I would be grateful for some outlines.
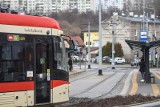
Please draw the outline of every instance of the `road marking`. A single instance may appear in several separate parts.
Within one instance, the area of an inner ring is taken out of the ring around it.
[[[138,89],[137,76],[137,72],[138,72],[135,68],[134,70],[132,82],[132,88],[129,95],[135,95]]]
[[[128,90],[130,85],[128,84],[130,84],[130,80],[132,76],[133,72],[134,71],[131,71],[125,81],[124,87],[123,88],[120,94],[120,95],[125,96],[127,92],[127,90]]]
[[[156,96],[160,95],[160,93],[159,88],[157,84],[152,84],[152,88],[154,95],[155,96]],[[153,74],[153,75],[159,79],[160,79],[160,76],[156,73],[155,72],[151,74]]]
[[[155,73],[151,73],[159,79],[160,79],[160,77],[157,73],[153,72]]]
[[[152,84],[152,88],[154,95],[155,96],[156,96],[160,95],[159,89],[157,84]]]

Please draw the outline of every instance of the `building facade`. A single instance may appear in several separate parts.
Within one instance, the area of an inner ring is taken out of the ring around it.
[[[87,27],[82,30],[83,36],[84,45],[85,45],[87,52],[88,50],[88,46],[90,45],[91,60],[95,58],[97,56],[99,44],[99,39],[98,30],[98,26],[91,25],[90,30],[90,43],[88,42],[89,40],[88,31],[88,27]],[[89,56],[88,53],[86,56],[86,57],[88,61]]]
[[[124,4],[125,2],[124,6],[125,5],[127,11],[133,11],[142,13],[143,9],[144,6],[146,11],[146,8],[153,8],[153,4],[154,0],[125,0]]]
[[[114,30],[113,27],[113,25],[111,21],[111,19],[107,19],[103,21],[102,26],[102,43],[103,47],[107,42],[107,41],[112,42],[113,38],[112,31],[114,31],[114,39],[115,43],[119,43],[123,46],[122,47],[124,54],[124,58],[128,60],[126,61],[131,61],[129,60],[133,59],[134,55],[137,55],[137,51],[139,53],[141,53],[140,49],[135,50],[131,50],[130,48],[125,41],[126,39],[129,40],[135,40],[139,41],[141,37],[141,33],[142,31],[146,31],[148,32],[148,36],[147,36],[149,41],[153,41],[155,39],[153,35],[155,35],[157,40],[158,38],[159,40],[160,30],[160,21],[155,21],[155,22],[152,20],[148,20],[148,23],[146,19],[145,21],[141,20],[144,18],[127,17],[118,16],[118,20],[114,26]],[[144,26],[143,24],[144,22]],[[155,24],[155,28],[154,26]]]
[[[98,30],[98,26],[91,26],[90,29],[90,44],[88,41],[89,41],[88,32],[88,27],[86,27],[86,28],[82,30],[84,41],[85,47],[88,47],[89,43],[90,45],[90,47],[99,47],[99,41]]]

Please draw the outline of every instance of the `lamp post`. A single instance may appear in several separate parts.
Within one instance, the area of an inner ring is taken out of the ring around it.
[[[114,47],[115,43],[115,26],[117,23],[116,22],[118,19],[118,15],[113,15],[111,18],[112,32],[112,69],[115,69],[115,45]]]
[[[90,46],[91,42],[90,44],[90,35],[91,37],[90,32],[90,24],[89,17],[84,11],[83,14],[85,14],[88,18],[88,35],[87,33],[88,39],[88,44],[87,42],[88,48],[88,69],[91,69],[90,61],[91,61]]]
[[[90,56],[91,58],[90,51],[90,22],[88,22],[88,69],[91,69],[90,62]]]
[[[102,36],[101,23],[101,0],[99,2],[99,68],[98,75],[102,75]]]
[[[115,55],[115,51],[114,46],[115,45],[114,40],[114,26],[115,24],[113,18],[111,19],[112,29],[112,69],[115,69],[115,57],[114,59]]]

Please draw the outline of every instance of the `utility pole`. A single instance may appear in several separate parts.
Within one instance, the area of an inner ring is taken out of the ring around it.
[[[113,30],[115,30],[114,26],[115,24],[115,20],[114,22],[113,16],[111,21],[112,27],[112,69],[115,69],[115,53],[114,44],[115,46],[114,39],[114,35],[115,31]]]
[[[153,8],[154,12],[154,28],[153,37],[153,41],[157,40],[156,39],[156,35],[155,22],[156,19],[155,8]],[[153,61],[155,67],[156,65],[156,59],[157,61],[156,54],[156,49],[154,49],[153,55],[154,53],[153,57],[154,55]],[[158,66],[158,65],[157,64],[157,66]]]
[[[101,23],[101,0],[99,2],[99,68],[98,75],[102,75],[102,36]]]
[[[90,54],[90,22],[88,22],[88,69],[91,69],[90,60],[91,55]]]

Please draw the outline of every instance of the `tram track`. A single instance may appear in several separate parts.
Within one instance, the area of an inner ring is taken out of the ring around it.
[[[86,78],[94,75],[98,73],[96,72],[92,73],[91,73],[87,75],[74,79],[69,82],[74,82],[79,80],[84,79]],[[88,71],[90,72],[94,72],[92,71],[99,70],[97,68],[92,70]],[[106,69],[107,68],[102,68],[102,70]],[[87,72],[82,72],[84,73],[80,73],[83,74]],[[73,78],[72,76],[71,78]]]
[[[83,91],[77,94],[73,95],[72,96],[72,97],[76,97],[76,96],[87,92],[94,88],[98,85],[102,83],[108,79],[114,76],[116,73],[111,74],[108,78],[108,76],[99,82],[98,82],[95,84],[89,87]]]
[[[82,92],[78,93],[78,94],[71,97],[72,100],[78,100],[73,102],[72,102],[64,106],[71,107],[73,107],[82,102],[91,103],[91,102],[95,102],[101,99],[108,98],[106,96],[113,92],[115,89],[116,91],[116,89],[119,84],[120,83],[124,80],[123,79],[127,77],[127,74],[124,74],[118,81],[111,89],[112,90],[110,90],[106,93],[97,97],[93,98],[94,99],[86,98],[78,98],[74,97],[77,96],[77,95],[85,93],[94,88],[98,83],[93,86],[88,88]],[[108,78],[103,80],[104,81],[99,82],[99,84],[104,82],[106,80],[113,77],[116,73],[113,74],[113,75]]]
[[[98,99],[102,99],[107,98],[107,94],[108,95],[114,91],[115,89],[116,91],[116,89],[120,83],[121,83],[123,79],[127,77],[127,76],[126,72],[122,77],[111,90],[104,94],[100,96],[95,98],[97,100]]]
[[[92,73],[87,75],[86,75],[78,78],[70,81],[70,82],[74,82],[88,77],[93,75],[97,73]]]

